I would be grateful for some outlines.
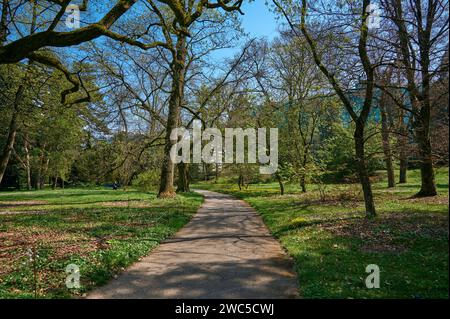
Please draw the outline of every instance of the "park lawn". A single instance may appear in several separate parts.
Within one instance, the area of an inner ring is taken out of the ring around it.
[[[409,171],[409,183],[389,190],[384,180],[374,183],[374,192],[379,216],[373,220],[364,219],[364,206],[358,185],[329,185],[323,186],[311,185],[308,193],[302,194],[296,185],[287,185],[287,193],[283,196],[279,196],[279,189],[276,183],[250,185],[248,189],[239,190],[237,185],[228,183],[200,183],[195,187],[229,193],[245,200],[257,210],[272,233],[293,258],[298,275],[300,293],[303,298],[448,298],[449,269],[448,248],[448,167],[437,171],[438,197],[418,199],[411,198],[419,189],[420,176],[418,171]],[[380,269],[380,289],[367,289],[365,282],[367,276],[366,267],[371,264],[377,264]]]
[[[153,249],[164,239],[172,235],[188,222],[203,201],[201,196],[193,193],[179,195],[176,199],[158,200],[155,193],[146,193],[133,190],[80,189],[67,189],[63,190],[48,190],[25,192],[0,192],[0,298],[62,298],[79,297],[94,287],[105,283],[125,268]],[[81,288],[69,290],[65,284],[66,276],[65,269],[70,263],[79,266]]]

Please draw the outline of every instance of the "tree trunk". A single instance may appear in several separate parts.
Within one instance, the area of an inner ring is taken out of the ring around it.
[[[283,182],[281,176],[278,174],[276,174],[276,178],[279,184],[280,190],[281,195],[284,195],[285,191]]]
[[[400,161],[400,165],[399,180],[399,184],[403,184],[407,183],[407,171],[408,163],[406,158],[401,156]]]
[[[307,192],[306,185],[306,181],[305,174],[303,173],[300,178],[300,184],[302,193],[306,193]]]
[[[35,176],[34,185],[35,190],[39,190],[40,184],[41,175],[42,167],[43,166],[39,165],[37,172]]]
[[[29,150],[28,134],[26,134],[24,139],[24,143],[25,161],[25,167],[27,175],[27,189],[30,191],[32,189],[31,178],[31,164]]]
[[[40,181],[40,189],[43,189],[45,184],[46,177],[47,175],[49,162],[49,158],[48,157],[45,161],[43,168],[41,177],[39,183]]]
[[[0,21],[0,45],[3,45],[6,40],[7,36],[8,13],[9,0],[3,0],[2,3],[2,9]]]
[[[55,190],[57,186],[58,181],[58,177],[56,177],[58,176],[54,177],[52,185],[52,189]]]
[[[389,127],[385,103],[384,99],[381,99],[381,102],[379,106],[381,115],[382,131],[382,142],[385,162],[386,166],[388,181],[388,188],[392,188],[395,187],[395,177],[391,150],[390,139]]]
[[[176,196],[173,185],[174,179],[174,164],[171,159],[170,153],[173,145],[175,145],[177,141],[171,141],[170,137],[173,129],[177,128],[179,120],[181,107],[184,95],[185,74],[186,48],[186,35],[179,35],[176,47],[176,54],[171,66],[172,74],[172,89],[169,101],[169,111],[166,128],[164,155],[162,167],[159,193],[158,198],[171,198]]]
[[[406,135],[409,131],[405,128],[403,123],[402,122],[403,127],[401,128],[399,140],[399,171],[400,169],[399,176],[399,184],[403,184],[407,183],[407,171],[408,165],[407,144],[407,137]]]
[[[242,190],[242,186],[244,185],[243,179],[244,179],[242,174],[240,174],[238,180],[239,191],[240,190]]]
[[[0,157],[0,183],[1,183],[9,161],[11,154],[13,150],[17,133],[18,120],[19,110],[19,104],[22,102],[24,90],[24,86],[20,85],[17,91],[15,96],[13,113],[10,122],[8,134],[2,153]]]
[[[185,163],[182,162],[177,165],[178,169],[178,180],[177,193],[190,192],[189,170],[189,164]]]
[[[421,158],[421,188],[419,192],[416,196],[420,197],[435,196],[437,195],[433,165],[432,158],[432,152],[431,143],[428,130],[423,125],[419,125],[415,131],[416,139],[418,143],[419,147],[419,151]]]
[[[364,124],[356,123],[356,128],[354,137],[355,139],[356,163],[360,181],[363,190],[366,212],[367,217],[372,218],[376,216],[376,212],[375,208],[373,195],[369,176],[365,158],[364,141]]]

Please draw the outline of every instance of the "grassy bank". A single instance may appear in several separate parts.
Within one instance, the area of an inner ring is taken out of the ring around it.
[[[301,294],[304,298],[448,298],[448,169],[440,169],[437,173],[437,182],[440,195],[434,198],[416,199],[412,197],[420,187],[420,177],[417,171],[409,171],[409,184],[398,185],[395,189],[387,189],[385,180],[381,180],[374,184],[374,189],[376,204],[379,215],[375,220],[365,220],[364,215],[364,205],[359,185],[310,185],[308,193],[302,194],[296,185],[287,185],[287,193],[280,197],[278,183],[250,185],[248,189],[239,190],[237,185],[224,182],[218,184],[206,183],[194,185],[198,188],[208,189],[232,194],[247,201],[259,212],[272,233],[294,259],[298,275]],[[365,282],[367,276],[366,265],[377,264],[381,272],[381,289],[367,289]]]
[[[202,201],[201,196],[191,193],[179,196],[173,200],[157,200],[155,194],[132,191],[116,191],[101,189],[69,189],[65,190],[50,190],[27,192],[0,192],[0,199],[0,294],[0,298],[63,298],[80,296],[91,288],[105,283],[119,272],[157,246],[160,241],[170,236],[187,223]],[[64,269],[70,264],[76,264],[80,270],[81,289],[68,290],[65,284],[67,274]]]

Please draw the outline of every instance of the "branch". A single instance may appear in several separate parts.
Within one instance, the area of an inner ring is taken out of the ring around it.
[[[118,0],[112,9],[99,21],[88,26],[69,32],[57,32],[50,30],[32,34],[19,39],[0,47],[0,64],[16,63],[27,57],[32,53],[44,47],[67,47],[80,44],[94,39],[104,35],[115,37],[107,32],[115,22],[135,4],[138,0]],[[65,1],[58,1],[54,3],[62,3]]]

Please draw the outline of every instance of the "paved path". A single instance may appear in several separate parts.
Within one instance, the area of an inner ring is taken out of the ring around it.
[[[139,262],[135,263],[116,279],[89,294],[87,298],[130,298],[134,299],[151,298],[199,298],[203,299],[218,298],[230,299],[241,298],[297,298],[297,282],[291,261],[286,255],[276,240],[270,236],[269,232],[254,209],[244,202],[227,195],[206,191],[197,191],[205,196],[205,202],[191,221],[171,239],[164,242]]]

